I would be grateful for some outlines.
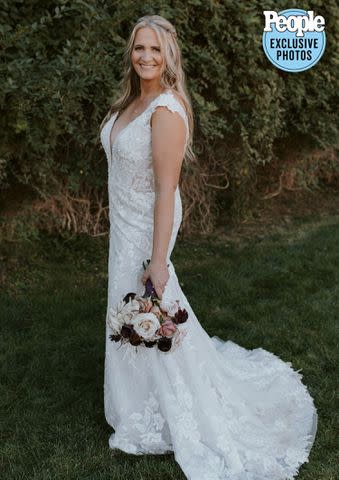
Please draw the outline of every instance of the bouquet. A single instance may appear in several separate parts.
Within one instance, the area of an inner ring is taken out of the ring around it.
[[[132,292],[126,294],[120,301],[115,309],[109,308],[107,316],[107,322],[113,333],[109,336],[111,340],[122,344],[129,343],[134,346],[143,346],[149,348],[156,346],[160,350],[164,352],[172,350],[180,344],[182,339],[186,335],[186,330],[182,330],[179,326],[187,321],[188,317],[187,310],[179,307],[179,300],[173,301],[160,300],[157,295],[151,280],[147,278],[144,295],[140,296]],[[148,268],[143,261],[144,269]],[[148,264],[151,259],[147,259]]]

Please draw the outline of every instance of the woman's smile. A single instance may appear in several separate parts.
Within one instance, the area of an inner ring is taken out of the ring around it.
[[[156,66],[157,65],[152,65],[140,64],[141,67],[146,69],[150,69]]]

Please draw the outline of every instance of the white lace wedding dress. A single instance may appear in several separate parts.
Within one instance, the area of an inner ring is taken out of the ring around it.
[[[104,403],[106,420],[115,430],[109,438],[109,447],[133,454],[160,454],[174,452],[174,456],[188,480],[282,480],[295,478],[302,464],[308,460],[317,429],[317,412],[312,398],[302,380],[302,375],[293,369],[291,362],[284,362],[277,356],[260,347],[249,351],[230,340],[224,341],[215,336],[210,338],[197,319],[181,288],[173,265],[170,259],[182,218],[182,204],[179,187],[175,191],[175,208],[173,229],[167,255],[170,277],[162,297],[172,300],[178,299],[190,316],[184,325],[188,332],[181,345],[173,351],[165,352],[153,347],[123,345],[110,339],[111,330],[106,322],[106,344],[104,386]],[[111,149],[110,135],[117,113],[113,115],[101,131],[101,140],[108,160],[109,216],[110,220],[108,306],[115,306],[122,296],[131,291],[143,295],[145,288],[141,281],[144,260],[151,258],[153,229],[154,187],[152,166],[150,117],[158,106],[166,106],[170,111],[179,113],[187,124],[186,112],[171,91],[167,90],[152,101],[146,110],[118,132]]]

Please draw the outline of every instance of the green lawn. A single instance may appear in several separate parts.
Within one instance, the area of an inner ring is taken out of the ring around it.
[[[185,478],[172,455],[158,456],[135,456],[122,453],[112,454],[107,445],[111,429],[106,423],[103,411],[103,381],[108,238],[88,239],[83,237],[67,241],[44,236],[38,244],[3,244],[1,255],[4,261],[4,287],[0,295],[2,384],[1,389],[2,416],[1,479],[58,480],[176,480]],[[172,259],[183,289],[200,321],[209,334],[231,339],[247,348],[263,347],[292,363],[295,369],[302,369],[303,379],[315,401],[319,416],[318,433],[309,461],[301,467],[299,478],[305,480],[335,480],[338,476],[335,459],[335,356],[337,349],[335,322],[339,312],[339,218],[332,216],[323,221],[299,221],[291,225],[287,232],[235,243],[215,239],[194,241],[178,240]]]

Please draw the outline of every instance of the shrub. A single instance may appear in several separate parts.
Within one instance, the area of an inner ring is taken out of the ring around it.
[[[303,176],[308,186],[327,186],[314,180],[317,171],[335,183],[338,179],[337,137],[338,127],[335,102],[337,87],[336,77],[338,29],[335,21],[337,10],[336,2],[311,2],[300,6],[324,16],[327,24],[327,47],[322,59],[314,68],[296,75],[277,70],[265,57],[262,46],[263,9],[283,10],[290,7],[290,2],[234,2],[230,1],[210,2],[200,0],[143,2],[117,2],[72,0],[11,2],[3,0],[0,31],[2,48],[0,95],[1,121],[0,184],[4,201],[13,185],[28,186],[39,201],[44,200],[47,210],[51,198],[58,197],[66,190],[76,201],[88,194],[105,191],[107,176],[107,164],[99,140],[99,125],[111,102],[118,95],[117,86],[121,76],[122,52],[131,27],[140,16],[154,13],[163,15],[174,23],[177,30],[196,121],[194,144],[199,162],[184,168],[182,176],[182,190],[185,209],[183,228],[187,233],[210,232],[215,226],[221,209],[228,209],[234,221],[249,216],[262,189],[257,170],[265,172],[278,182],[284,171],[287,152],[295,152],[298,146],[298,161],[308,158],[313,150],[322,153],[314,155],[310,174],[306,160],[297,174]],[[102,203],[90,211],[92,223]],[[76,215],[84,215],[83,210],[74,208]],[[70,224],[85,224],[81,219]],[[103,220],[102,231],[108,227]]]

